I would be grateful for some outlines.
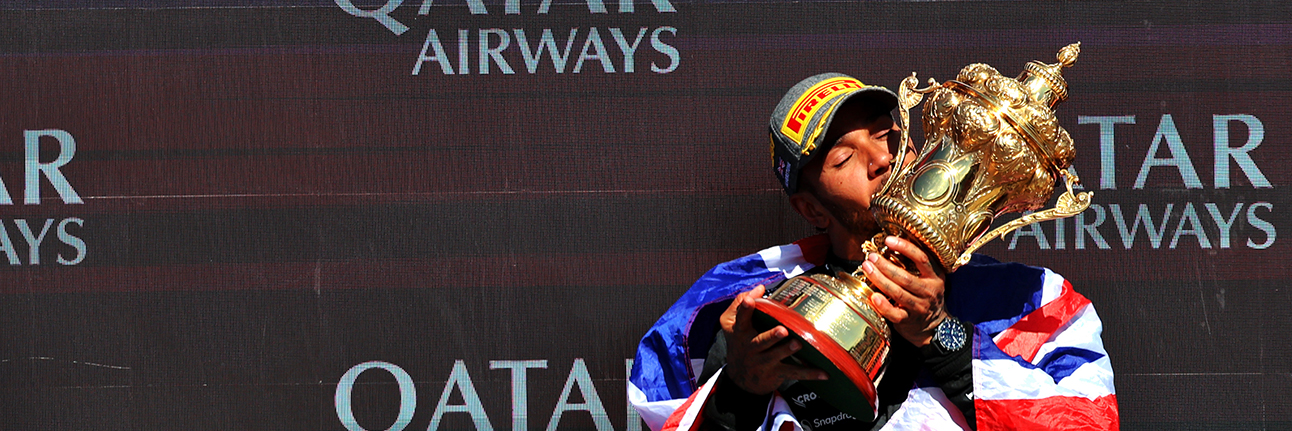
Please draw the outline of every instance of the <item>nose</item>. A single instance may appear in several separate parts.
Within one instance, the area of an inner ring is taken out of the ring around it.
[[[894,161],[894,156],[888,150],[887,145],[875,145],[871,147],[869,171],[870,178],[877,178],[882,176],[888,174]]]

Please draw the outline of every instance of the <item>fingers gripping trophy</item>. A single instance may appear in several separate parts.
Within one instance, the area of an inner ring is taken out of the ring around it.
[[[987,242],[1028,224],[1076,215],[1089,206],[1092,192],[1074,193],[1072,187],[1079,180],[1068,170],[1076,154],[1071,137],[1057,122],[1053,108],[1067,98],[1067,85],[1061,70],[1074,64],[1079,52],[1079,43],[1061,48],[1055,64],[1029,62],[1017,78],[1008,78],[989,65],[977,63],[964,67],[955,79],[939,84],[931,78],[927,87],[920,89],[914,73],[902,82],[897,95],[903,136],[895,165],[899,167],[875,194],[870,209],[882,231],[861,246],[867,253],[876,253],[916,274],[913,264],[884,245],[884,236],[899,236],[921,246],[948,273],[967,263],[973,252]],[[802,382],[840,410],[864,420],[872,420],[877,412],[876,386],[883,377],[892,334],[888,324],[866,301],[877,291],[863,273],[805,274],[786,281],[780,287],[755,301],[755,322],[765,329],[781,324],[804,341],[804,348],[789,359],[827,371],[829,380]],[[904,160],[910,150],[909,111],[928,97],[921,113],[926,140],[912,162]],[[994,219],[1008,213],[1038,210],[1045,205],[1059,180],[1066,186],[1053,208],[1028,214],[989,231]]]

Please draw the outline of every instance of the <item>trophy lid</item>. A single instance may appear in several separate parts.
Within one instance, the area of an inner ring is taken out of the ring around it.
[[[1056,59],[1060,62],[1053,64],[1047,64],[1036,61],[1031,61],[1024,66],[1024,71],[1017,79],[1027,91],[1032,100],[1051,108],[1067,99],[1067,84],[1062,75],[1062,69],[1074,65],[1080,51],[1080,41],[1063,47],[1056,55]]]

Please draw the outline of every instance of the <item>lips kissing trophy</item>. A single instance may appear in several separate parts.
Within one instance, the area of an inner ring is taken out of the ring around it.
[[[1079,43],[1064,47],[1057,55],[1058,63],[1028,62],[1018,78],[1008,78],[989,65],[977,63],[962,68],[956,79],[939,84],[931,78],[928,87],[918,88],[914,72],[901,83],[898,94],[903,143],[896,156],[895,170],[872,199],[871,211],[882,231],[862,245],[865,251],[878,254],[914,273],[913,263],[883,245],[884,236],[898,236],[919,245],[948,273],[967,263],[972,253],[985,243],[1025,225],[1076,215],[1089,206],[1092,192],[1073,193],[1076,176],[1068,171],[1075,154],[1072,138],[1057,122],[1053,108],[1067,98],[1067,85],[1061,70],[1074,64],[1079,52]],[[892,335],[887,322],[869,305],[868,298],[876,291],[863,273],[797,275],[755,302],[755,324],[765,330],[780,323],[804,342],[804,348],[788,360],[827,371],[829,380],[801,382],[822,396],[827,402],[861,420],[872,420],[877,412],[876,386],[882,378]],[[912,163],[904,163],[911,144],[908,112],[927,96],[922,115],[925,142]],[[1041,209],[1051,196],[1059,179],[1067,186],[1052,209],[1030,213],[989,231],[992,222],[1003,214]]]

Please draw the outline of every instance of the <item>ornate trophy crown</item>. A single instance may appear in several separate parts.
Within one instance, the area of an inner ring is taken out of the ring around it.
[[[916,160],[895,173],[876,196],[871,209],[887,235],[906,235],[930,248],[944,268],[951,271],[967,262],[972,252],[988,241],[1027,224],[1074,215],[1088,207],[1092,193],[1073,194],[1072,185],[1079,180],[1067,170],[1076,154],[1071,137],[1058,123],[1052,109],[1067,98],[1067,85],[1061,70],[1074,64],[1079,53],[1079,42],[1060,49],[1055,65],[1030,61],[1018,78],[1008,78],[989,65],[978,63],[965,66],[954,80],[939,84],[930,78],[928,87],[918,90],[914,73],[903,81],[899,89],[903,134],[903,158],[909,141],[909,109],[920,103],[926,93],[932,95],[923,108],[924,145]],[[988,233],[991,223],[1001,214],[1040,209],[1049,198],[1058,179],[1064,178],[1067,189],[1054,209],[1030,214]]]

